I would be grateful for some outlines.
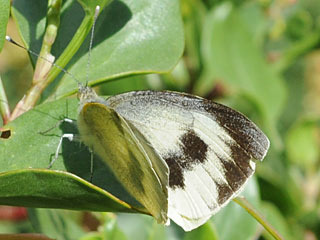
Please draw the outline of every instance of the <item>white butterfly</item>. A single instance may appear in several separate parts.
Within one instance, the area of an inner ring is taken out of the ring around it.
[[[106,100],[100,97],[89,87],[80,87],[79,92],[80,104],[78,126],[82,141],[99,155],[106,162],[129,193],[145,206],[148,211],[160,222],[168,224],[171,219],[187,231],[194,229],[203,224],[240,192],[255,169],[255,160],[262,160],[266,154],[269,147],[269,140],[256,125],[240,113],[227,107],[202,98],[191,95],[166,91],[161,92],[151,91],[143,91],[129,92],[111,97]]]
[[[106,100],[98,96],[91,88],[80,86],[79,91],[80,102],[78,124],[80,139],[106,162],[129,193],[134,197],[161,223],[169,223],[170,218],[187,231],[194,229],[201,225],[239,193],[255,169],[255,160],[262,160],[266,154],[269,147],[269,140],[256,125],[240,113],[225,106],[191,95],[173,92],[138,91],[121,94],[111,97]],[[73,134],[63,134],[54,158],[57,158],[61,144],[63,138],[74,139]],[[7,35],[7,40],[19,46]],[[97,6],[95,20],[100,9]]]

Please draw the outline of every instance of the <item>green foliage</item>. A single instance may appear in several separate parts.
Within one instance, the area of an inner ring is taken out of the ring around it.
[[[60,136],[64,133],[77,133],[75,126],[68,123],[56,124],[65,117],[77,119],[77,100],[73,97],[65,98],[78,90],[72,75],[81,83],[87,80],[89,33],[93,22],[94,10],[98,2],[103,8],[97,20],[88,75],[90,86],[99,86],[100,94],[111,95],[130,90],[147,89],[168,89],[194,93],[226,104],[243,112],[266,132],[271,141],[271,148],[265,160],[257,165],[257,172],[242,193],[286,239],[300,239],[320,236],[320,151],[320,120],[319,67],[320,11],[319,1],[234,1],[154,0],[118,1],[98,0],[65,1],[55,0],[46,1],[38,0],[16,0],[11,7],[11,13],[22,41],[26,47],[47,57],[51,54],[55,56],[57,65],[66,69],[73,75],[62,73],[59,67],[50,68],[51,64],[34,56],[30,56],[37,78],[33,78],[33,85],[27,96],[14,112],[33,108],[0,129],[0,131],[10,130],[10,138],[0,137],[0,204],[31,207],[60,208],[69,210],[29,209],[30,220],[23,223],[0,222],[0,232],[38,232],[55,239],[151,239],[256,239],[274,239],[244,209],[232,202],[209,220],[206,224],[186,234],[173,223],[168,227],[156,223],[150,216],[131,213],[146,213],[145,209],[126,192],[104,163],[95,155],[93,178],[90,183],[90,153],[84,145],[67,141],[63,141],[61,153],[51,169],[47,168],[56,150]],[[18,86],[12,69],[0,69],[4,87],[0,83],[1,113],[6,122],[5,92],[10,100],[16,98]],[[0,0],[0,50],[3,42],[8,20],[9,1]],[[83,212],[70,210],[105,211],[122,213],[93,213],[90,220],[85,220]],[[23,84],[30,78],[23,72]],[[24,66],[19,66],[16,71],[21,72]],[[43,70],[45,65],[49,66],[47,72]]]
[[[280,143],[276,131],[276,124],[284,104],[286,93],[280,74],[276,73],[267,65],[266,61],[263,57],[260,46],[255,42],[256,36],[252,32],[257,30],[248,27],[257,28],[260,26],[249,26],[241,14],[244,10],[241,7],[235,8],[229,3],[225,3],[211,10],[207,15],[204,21],[204,29],[202,39],[203,72],[195,85],[195,92],[202,95],[212,91],[213,85],[213,80],[223,79],[230,89],[247,96],[255,105],[267,130],[271,142],[277,147]],[[253,19],[258,9],[246,7],[246,18]]]
[[[78,239],[84,235],[83,229],[76,223],[80,221],[79,216],[80,215],[71,211],[56,210],[42,209],[29,209],[28,214],[29,212],[29,218],[35,232],[40,232],[51,238],[56,239]]]
[[[319,122],[310,120],[303,120],[305,121],[298,122],[293,126],[288,133],[287,138],[287,149],[288,159],[294,164],[298,165],[303,169],[307,171],[313,171],[314,167],[316,167],[318,160],[320,156],[320,150],[319,145],[320,143],[317,135],[319,127]]]
[[[10,1],[8,0],[1,0],[0,3],[0,20],[1,24],[0,29],[0,52],[2,48],[5,40],[6,30],[8,20],[9,16],[10,6]]]

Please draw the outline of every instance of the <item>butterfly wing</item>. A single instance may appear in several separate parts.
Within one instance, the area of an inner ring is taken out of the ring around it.
[[[82,141],[96,153],[105,161],[129,193],[139,201],[160,223],[167,223],[167,200],[168,194],[165,179],[168,179],[168,170],[167,166],[157,154],[157,152],[151,149],[151,144],[147,143],[145,139],[140,136],[134,126],[130,126],[125,119],[112,109],[108,108],[103,102],[100,102],[93,99],[93,102],[82,103],[77,123]],[[155,171],[152,162],[157,162],[157,166],[161,169],[162,175],[159,177]]]
[[[269,140],[256,125],[240,113],[220,104],[190,95],[172,92],[138,91],[118,95],[108,98],[107,104],[138,129],[169,166],[169,203],[168,216],[185,230],[191,230],[206,222],[210,217],[239,193],[255,169],[255,160],[263,160],[269,147]]]

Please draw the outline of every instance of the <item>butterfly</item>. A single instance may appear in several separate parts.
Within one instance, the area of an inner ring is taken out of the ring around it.
[[[102,159],[110,168],[121,183],[132,196],[142,204],[159,223],[169,224],[170,219],[187,231],[194,229],[202,225],[213,215],[239,194],[255,170],[255,161],[264,159],[270,144],[268,138],[254,123],[240,113],[220,104],[189,94],[166,91],[134,91],[113,96],[107,99],[100,97],[89,87],[80,84],[78,94],[80,100],[77,124],[80,135],[80,140]],[[73,139],[72,134],[65,134],[61,139],[56,152],[56,159],[63,138]],[[17,45],[12,39],[7,36],[7,40]]]
[[[213,215],[239,194],[255,170],[255,160],[263,160],[269,148],[269,141],[265,134],[251,121],[240,113],[226,106],[189,94],[167,91],[134,91],[113,96],[106,99],[99,97],[91,87],[80,85],[78,94],[79,101],[79,114],[77,123],[81,141],[102,158],[129,193],[141,203],[159,223],[169,224],[170,219],[187,231],[194,229],[203,224]]]

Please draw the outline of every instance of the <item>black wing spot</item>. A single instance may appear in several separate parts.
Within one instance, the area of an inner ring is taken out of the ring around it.
[[[185,185],[184,180],[184,171],[191,171],[196,165],[201,164],[205,161],[207,157],[208,146],[193,130],[189,130],[180,137],[180,151],[176,153],[172,153],[165,157],[164,158],[169,167],[170,172],[169,177],[169,186],[174,189],[179,188],[184,189]]]
[[[250,156],[250,157],[258,160],[262,160],[266,153],[269,147],[269,141],[262,131],[251,121],[242,114],[232,109],[222,105],[208,101],[203,101],[206,105],[206,111],[212,114],[212,116],[216,119],[220,126],[224,128],[228,133],[239,145],[243,149],[242,152],[245,151],[245,154]]]
[[[218,156],[218,157],[224,168],[224,173],[227,181],[233,191],[236,191],[244,184],[248,177],[244,174],[238,165],[230,160],[224,158],[220,156]]]
[[[252,175],[254,171],[250,165],[251,156],[249,156],[243,148],[235,144],[230,146],[232,158],[241,169],[244,174],[248,177]]]
[[[221,205],[225,202],[232,196],[233,192],[233,191],[227,184],[223,183],[220,184],[216,182],[216,184],[218,191],[218,204]]]
[[[169,167],[169,184],[170,188],[174,188],[172,189],[179,188],[184,189],[185,186],[183,173],[183,169],[179,163],[183,162],[183,160],[180,156],[176,155],[177,156],[172,155],[171,157],[165,158],[165,160]]]
[[[207,156],[208,146],[193,130],[189,130],[188,132],[183,135],[180,139],[182,144],[181,146],[183,153],[186,157],[187,159],[186,163],[187,167],[193,166],[195,164],[203,163],[206,159]]]

